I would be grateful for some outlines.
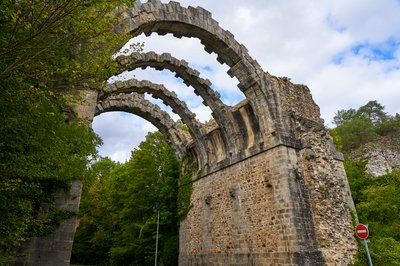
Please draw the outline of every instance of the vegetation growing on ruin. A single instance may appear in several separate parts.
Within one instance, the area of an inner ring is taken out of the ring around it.
[[[68,188],[71,180],[76,179],[85,179],[87,172],[87,156],[94,156],[96,152],[95,147],[100,141],[86,124],[78,122],[67,124],[62,111],[66,105],[62,98],[55,97],[49,92],[39,90],[32,87],[25,88],[20,84],[9,83],[0,90],[0,178],[0,253],[4,256],[14,247],[31,237],[46,234],[57,225],[61,213],[57,213],[53,201],[52,194],[61,188]],[[46,219],[39,219],[40,203],[50,203],[50,212]]]
[[[53,204],[47,219],[38,219],[40,203],[52,203],[52,193],[62,187],[67,187],[71,179],[84,179],[88,176],[87,166],[88,160],[96,154],[96,145],[100,143],[99,139],[86,124],[77,120],[67,104],[79,89],[95,89],[106,81],[119,67],[110,56],[124,44],[129,37],[112,33],[112,25],[118,23],[118,18],[112,15],[114,8],[124,3],[132,4],[133,1],[124,0],[108,1],[87,1],[67,0],[55,1],[45,0],[17,1],[5,0],[0,2],[0,211],[0,258],[6,256],[11,249],[30,237],[41,235],[54,225],[62,213],[56,213]]]
[[[179,188],[177,202],[179,220],[184,220],[186,217],[192,206],[191,200],[192,188],[193,185],[192,180],[193,175],[192,171],[187,173],[183,174],[179,177],[178,184]]]
[[[132,4],[133,0],[98,1],[64,0],[57,1],[43,0],[19,1],[5,0],[0,2],[0,230],[0,258],[30,237],[43,235],[53,228],[57,221],[72,213],[57,213],[53,204],[52,193],[61,188],[67,188],[71,179],[80,179],[86,182],[81,209],[81,226],[77,234],[73,260],[80,263],[124,265],[133,262],[139,265],[147,265],[153,262],[157,212],[160,211],[160,265],[177,265],[178,246],[178,219],[185,216],[190,207],[191,175],[183,175],[179,182],[182,192],[178,197],[178,183],[179,167],[169,147],[159,133],[150,134],[145,142],[133,153],[130,161],[122,165],[105,158],[87,168],[89,160],[96,156],[95,146],[101,143],[99,139],[85,123],[76,119],[67,103],[82,89],[98,89],[119,67],[110,57],[127,41],[128,36],[113,34],[112,25],[118,24],[118,18],[113,15],[114,8],[125,3]],[[370,242],[371,255],[376,265],[398,265],[400,261],[400,172],[396,171],[374,179],[365,174],[365,163],[346,160],[345,164],[360,222],[369,224],[371,233]],[[358,109],[340,110],[335,117],[335,128],[331,131],[338,148],[346,153],[368,142],[374,141],[383,136],[399,139],[400,133],[400,115],[388,115],[381,104],[372,101]],[[50,203],[49,213],[45,219],[39,219],[41,203]],[[355,265],[365,265],[367,260],[361,244]]]

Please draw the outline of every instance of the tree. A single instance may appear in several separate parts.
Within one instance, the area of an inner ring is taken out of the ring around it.
[[[155,237],[156,231],[157,211],[160,211],[160,233],[159,237],[160,257],[160,264],[169,265],[176,265],[178,252],[178,230],[177,209],[176,205],[177,199],[177,183],[179,172],[179,166],[171,149],[164,139],[161,133],[151,133],[146,137],[146,141],[141,143],[138,149],[132,152],[131,160],[126,165],[126,170],[124,178],[128,183],[124,191],[120,191],[123,195],[125,204],[119,215],[119,227],[122,229],[115,233],[115,244],[110,251],[112,262],[117,265],[134,262],[134,265],[146,265],[151,264],[154,260]]]
[[[377,124],[382,122],[388,118],[388,114],[384,110],[384,106],[379,103],[375,100],[374,101],[370,101],[365,105],[356,110],[352,108],[348,110],[341,110],[337,111],[333,119],[333,123],[337,126],[339,126],[343,124],[351,121],[355,118],[365,118],[369,120],[374,124]]]
[[[368,118],[374,124],[382,123],[382,122],[388,118],[388,116],[384,110],[384,106],[383,106],[375,100],[376,101],[370,101],[365,105],[359,108],[357,112],[357,116],[364,117]]]
[[[348,151],[357,148],[364,143],[375,141],[380,136],[392,135],[393,137],[400,136],[400,117],[397,113],[394,117],[384,112],[384,107],[376,101],[369,101],[366,105],[362,106],[358,109],[341,110],[336,113],[333,121],[337,127],[330,131],[339,150]]]
[[[69,109],[68,104],[79,89],[97,89],[119,68],[112,58],[113,53],[121,47],[129,37],[113,33],[112,26],[121,20],[114,13],[115,6],[134,3],[129,0],[98,0],[94,1],[62,0],[58,1],[44,0],[5,0],[0,2],[0,197],[0,257],[5,255],[13,248],[30,237],[48,233],[57,223],[63,214],[56,211],[53,204],[47,219],[39,221],[38,216],[41,203],[52,202],[52,193],[62,187],[67,187],[71,179],[87,179],[87,162],[96,155],[95,148],[100,141],[87,124],[74,118],[73,122],[67,118],[75,116]]]
[[[337,126],[339,126],[345,123],[346,122],[350,121],[355,117],[357,112],[356,111],[355,109],[350,109],[348,110],[340,110],[336,112],[334,117],[333,119],[333,123]]]
[[[106,265],[109,260],[109,251],[112,246],[113,227],[115,215],[115,206],[113,206],[111,201],[113,192],[111,188],[110,179],[112,172],[121,169],[122,165],[114,162],[108,158],[101,158],[90,166],[90,182],[85,182],[85,187],[81,199],[79,214],[79,228],[75,234],[73,250],[71,261],[82,264],[97,265]]]
[[[94,1],[62,0],[58,1],[44,0],[24,0],[20,1],[6,0],[0,3],[0,79],[12,77],[43,90],[61,91],[66,92],[73,88],[96,88],[116,71],[117,65],[111,57],[128,40],[128,36],[113,33],[112,27],[122,19],[115,16],[114,8],[123,4],[133,4],[133,0],[122,0],[110,1],[104,0]]]
[[[372,179],[359,172],[358,177],[352,176],[353,181],[349,178],[352,194],[355,199],[356,207],[360,222],[369,224],[370,238],[369,248],[374,265],[400,265],[400,174],[400,170]],[[366,252],[361,242],[356,262],[352,265],[366,265],[367,261]]]
[[[396,114],[395,116],[389,116],[383,121],[377,125],[377,133],[381,136],[390,136],[394,139],[399,138],[400,136],[400,115]]]
[[[0,91],[0,211],[1,215],[0,224],[0,257],[22,242],[33,236],[44,235],[57,225],[62,213],[56,211],[54,204],[51,205],[50,212],[46,219],[39,219],[40,203],[53,203],[52,194],[60,188],[68,188],[70,181],[76,179],[84,180],[87,176],[87,160],[96,154],[96,145],[100,143],[99,139],[86,124],[77,121],[70,124],[65,123],[65,118],[62,111],[66,103],[60,98],[55,98],[50,94],[33,88],[27,89],[11,85]]]
[[[342,124],[335,129],[340,137],[340,142],[341,140],[343,150],[348,151],[356,148],[363,144],[374,140],[376,136],[375,128],[371,120],[367,118],[363,117],[355,117],[349,121]]]
[[[374,265],[400,265],[400,170],[395,171],[379,177],[373,178],[366,174],[366,162],[362,161],[354,161],[350,160],[348,155],[354,148],[371,141],[376,141],[378,137],[386,136],[390,137],[390,142],[396,142],[400,132],[400,118],[398,114],[392,116],[384,112],[384,107],[375,101],[371,101],[357,110],[352,109],[339,111],[335,117],[337,127],[331,130],[332,135],[336,145],[345,153],[345,159],[344,164],[352,195],[358,215],[359,221],[365,224],[369,224],[370,236],[369,248]],[[356,260],[353,265],[356,266],[367,265],[368,261],[365,249],[360,241],[359,248]]]
[[[159,260],[159,265],[178,265],[178,243],[177,190],[177,183],[179,172],[179,165],[172,151],[161,133],[157,132],[148,134],[145,141],[140,144],[138,148],[132,152],[131,158],[127,163],[111,168],[111,171],[101,171],[104,175],[98,178],[89,189],[89,193],[82,198],[82,203],[89,203],[90,208],[84,208],[81,214],[83,222],[78,229],[73,251],[73,263],[89,263],[93,264],[110,263],[114,265],[149,265],[154,263],[157,212],[160,211]],[[104,167],[110,163],[102,160],[92,166],[92,169],[99,169],[99,163]],[[92,261],[86,261],[87,257],[91,257]]]

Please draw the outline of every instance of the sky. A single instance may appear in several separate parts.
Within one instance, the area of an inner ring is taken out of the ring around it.
[[[238,0],[225,1],[207,0],[180,0],[182,6],[201,6],[209,11],[222,28],[233,33],[237,41],[246,46],[250,54],[261,66],[264,70],[277,77],[289,77],[293,83],[307,85],[315,101],[321,109],[321,115],[327,126],[331,126],[334,115],[339,110],[352,108],[356,109],[372,100],[376,100],[383,105],[388,113],[393,115],[400,112],[400,0],[254,0],[250,1]],[[167,52],[176,58],[186,60],[191,67],[199,71],[201,77],[209,79],[212,83],[212,88],[219,92],[224,103],[232,106],[245,97],[237,87],[238,81],[227,74],[228,67],[217,62],[215,54],[208,54],[198,40],[193,38],[176,39],[170,34],[159,36],[155,33],[148,37],[141,35],[132,39],[131,42],[144,42],[144,52],[153,51],[160,53]],[[107,156],[116,161],[123,162],[129,159],[131,153],[145,137],[147,132],[157,130],[154,126],[140,117],[125,113],[111,112],[95,117],[92,128],[103,140],[103,145],[98,149],[101,156]],[[164,85],[169,90],[175,91],[180,99],[185,101],[192,112],[196,113],[198,119],[202,122],[208,121],[211,117],[209,109],[202,104],[202,100],[193,93],[193,88],[186,86],[169,71],[157,71],[149,68],[121,74],[117,79],[134,78]],[[178,116],[172,113],[170,108],[147,96],[146,98],[158,104],[176,120]]]

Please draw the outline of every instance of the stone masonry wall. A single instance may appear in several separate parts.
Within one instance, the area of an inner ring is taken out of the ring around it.
[[[335,150],[331,137],[321,124],[301,119],[296,126],[303,143],[304,148],[299,151],[299,162],[298,167],[299,171],[303,177],[307,188],[310,200],[316,236],[319,243],[319,249],[321,250],[326,261],[326,265],[347,265],[354,258],[357,251],[357,243],[354,237],[354,229],[352,226],[352,221],[351,212],[355,212],[354,206],[342,161],[344,156]]]
[[[279,92],[280,98],[280,103],[281,107],[284,112],[293,113],[304,118],[317,122],[321,121],[320,120],[320,111],[319,107],[315,103],[308,87],[304,85],[296,84],[291,83],[289,78],[278,78],[271,75],[271,81],[274,85],[274,88]]]
[[[63,220],[62,220],[58,229],[49,235],[44,237],[37,237],[30,240],[21,247],[20,251],[14,261],[10,262],[10,265],[37,266],[66,266],[70,265],[70,257],[71,255],[74,236],[78,222],[76,216]],[[79,181],[73,181],[69,193],[61,189],[55,196],[55,202],[58,210],[78,212],[82,187],[82,183]]]
[[[38,265],[43,266],[66,266],[70,264],[70,259],[75,231],[78,225],[78,218],[75,216],[68,219],[62,220],[59,227],[53,232],[47,236],[34,238],[29,240],[20,247],[16,257],[10,264],[15,265],[34,266]],[[55,203],[58,210],[67,211],[78,212],[82,188],[82,181],[72,181],[70,191],[66,192],[63,188],[55,194]],[[79,118],[89,123],[93,120],[97,99],[97,92],[93,91],[80,91],[72,105],[72,109],[76,112]]]
[[[320,120],[319,108],[312,99],[309,89],[305,86],[292,84],[288,78],[277,78],[264,71],[250,55],[245,47],[236,41],[232,33],[221,28],[208,11],[200,7],[183,7],[177,2],[163,3],[159,0],[150,0],[144,4],[138,0],[133,7],[121,7],[117,11],[123,22],[115,27],[114,31],[125,34],[129,32],[132,36],[170,33],[179,38],[184,36],[198,38],[208,53],[216,53],[217,61],[228,66],[227,74],[238,79],[238,87],[244,94],[246,99],[234,107],[222,105],[218,94],[211,89],[211,82],[200,79],[199,73],[192,71],[184,61],[178,60],[167,54],[159,55],[152,53],[138,56],[119,58],[118,62],[127,69],[153,67],[157,69],[170,69],[183,79],[185,84],[193,86],[195,91],[211,109],[215,123],[200,124],[175,94],[160,85],[152,85],[145,81],[134,81],[122,82],[99,89],[99,95],[94,91],[82,92],[75,107],[79,117],[91,121],[95,115],[111,111],[123,111],[139,115],[152,123],[166,135],[179,160],[191,155],[198,166],[191,197],[192,208],[180,228],[180,265],[347,265],[354,256],[357,246],[353,233],[350,212],[353,206],[340,154],[336,152],[330,139]],[[59,255],[51,253],[57,242],[64,243],[64,250],[69,250],[68,244],[75,221],[70,224],[37,245],[33,257],[42,257],[49,252],[54,260],[50,264],[46,258],[41,261],[29,259],[39,265],[67,265],[66,252],[60,249]],[[145,100],[142,93],[150,93],[172,107],[189,127],[190,136],[158,106]]]
[[[206,176],[193,184],[193,191],[191,201],[193,206],[186,219],[181,223],[180,232],[180,265],[320,265],[324,263],[315,235],[311,211],[308,201],[308,194],[301,177],[296,175],[294,170],[296,165],[297,155],[294,149],[283,146],[280,146],[254,156],[221,170],[217,173]]]

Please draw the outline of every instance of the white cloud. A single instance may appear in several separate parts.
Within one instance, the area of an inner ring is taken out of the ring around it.
[[[105,143],[99,148],[99,154],[104,157],[108,156],[109,157],[116,161],[125,162],[130,156],[131,151],[143,140],[148,131],[155,131],[156,129],[152,124],[137,116],[130,114],[119,112],[108,112],[95,117],[92,126],[94,131],[99,133]]]
[[[321,109],[321,114],[326,123],[330,123],[335,112],[340,109],[357,108],[371,100],[377,100],[386,107],[386,111],[392,114],[400,112],[398,101],[400,97],[400,29],[399,24],[400,2],[395,0],[378,1],[374,0],[356,0],[352,1],[342,0],[304,0],[288,1],[256,0],[252,1],[236,0],[228,4],[224,1],[206,0],[199,1],[191,0],[180,0],[182,6],[201,6],[210,11],[223,28],[233,33],[239,43],[243,43],[248,49],[251,56],[259,62],[263,69],[274,75],[290,77],[293,82],[305,84],[309,87],[314,99]],[[226,73],[228,66],[217,63],[215,54],[208,54],[196,38],[175,39],[172,35],[160,36],[154,34],[149,37],[139,36],[133,41],[145,41],[145,51],[168,52],[174,57],[188,61],[190,65],[200,71],[200,76],[209,79],[222,96],[230,96],[223,99],[225,103],[232,105],[241,99],[242,94],[236,86],[238,81],[229,77]],[[105,145],[101,150],[116,160],[124,157],[116,152],[117,146],[123,146],[124,154],[131,154],[125,151],[138,144],[132,144],[140,134],[144,139],[147,124],[143,125],[143,119],[134,118],[140,122],[128,122],[132,119],[114,117],[106,122],[100,122],[106,118],[101,117],[95,119],[94,129],[103,137]],[[176,91],[181,100],[185,100],[192,111],[196,113],[201,121],[207,120],[211,111],[202,105],[202,100],[193,94],[193,89],[182,84],[167,71],[134,71],[136,78],[149,80],[155,83],[164,84],[167,89]],[[373,56],[382,53],[390,53],[390,60],[379,60]],[[135,128],[135,133],[119,133],[114,131],[119,128]],[[358,52],[354,54],[354,48],[364,45]],[[107,144],[117,140],[124,144]],[[130,126],[121,126],[122,123],[134,123]],[[118,124],[112,124],[114,119]]]
[[[354,37],[356,41],[368,40],[372,42],[380,42],[389,36],[393,35],[398,37],[400,33],[400,28],[398,27],[399,21],[400,5],[399,1],[393,0],[378,1],[374,0],[356,0],[350,1],[342,0],[335,1],[332,10],[332,14],[343,24],[348,25],[348,31]]]

